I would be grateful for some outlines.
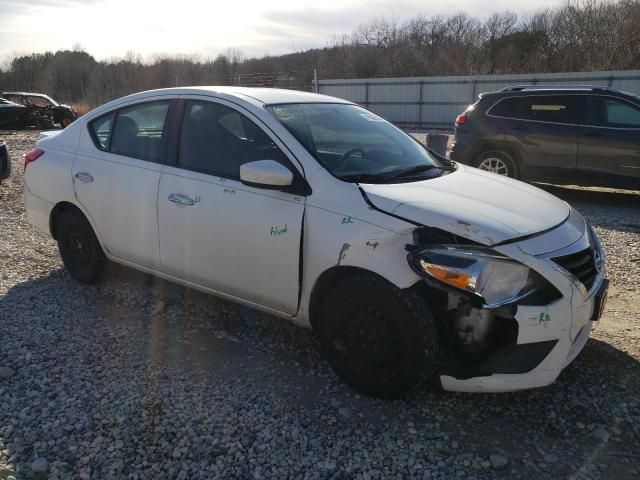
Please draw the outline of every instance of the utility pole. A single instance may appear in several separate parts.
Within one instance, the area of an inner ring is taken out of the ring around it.
[[[314,68],[314,91],[315,93],[319,93],[319,87],[317,70],[318,69]]]

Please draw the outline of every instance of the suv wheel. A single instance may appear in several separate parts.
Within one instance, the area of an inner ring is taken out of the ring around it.
[[[352,387],[368,395],[387,398],[401,395],[434,372],[437,364],[438,338],[435,323],[428,305],[415,291],[401,290],[380,278],[365,274],[360,274],[348,278],[339,283],[328,293],[321,306],[318,332],[325,357],[338,375]]]
[[[63,263],[71,275],[77,280],[86,283],[96,283],[101,278],[106,260],[104,253],[89,222],[80,211],[73,209],[67,209],[61,215],[56,228],[58,247]]]
[[[504,152],[498,151],[488,151],[479,155],[474,162],[474,166],[482,170],[489,171],[496,174],[513,178],[518,178],[518,172],[516,163],[510,155]]]

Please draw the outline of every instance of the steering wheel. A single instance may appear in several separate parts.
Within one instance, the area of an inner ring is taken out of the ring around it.
[[[356,153],[360,153],[361,158],[365,158],[363,157],[367,154],[366,153],[363,148],[357,147],[349,150],[342,155],[334,167],[334,170],[339,170],[339,169],[346,160],[350,158]]]

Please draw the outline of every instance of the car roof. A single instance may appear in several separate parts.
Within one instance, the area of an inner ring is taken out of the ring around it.
[[[38,93],[24,92],[17,91],[15,92],[4,92],[1,94],[6,95],[19,95],[34,96],[47,97],[47,95]]]
[[[579,93],[592,92],[603,92],[624,95],[629,95],[627,93],[608,86],[586,85],[515,85],[513,86],[506,87],[494,93],[535,93],[540,92],[544,93],[565,92]]]
[[[118,100],[128,99],[129,100],[141,99],[149,96],[164,95],[164,94],[185,95],[211,94],[215,96],[227,96],[253,100],[264,105],[291,103],[337,103],[350,104],[354,103],[343,99],[303,91],[282,89],[245,87],[233,86],[194,86],[190,87],[181,87],[151,90],[133,94]]]

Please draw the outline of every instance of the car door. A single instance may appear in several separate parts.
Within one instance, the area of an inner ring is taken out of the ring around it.
[[[578,149],[578,173],[582,182],[600,184],[612,184],[640,188],[640,106],[616,97],[601,95],[589,95],[586,99],[584,123],[580,126]]]
[[[490,110],[489,115],[509,117],[509,121],[504,126],[505,141],[516,147],[525,170],[525,176],[530,179],[574,179],[577,159],[577,137],[578,133],[577,108],[575,96],[567,95],[543,94],[545,95],[529,95],[504,99]]]
[[[256,118],[245,112],[240,112],[233,103],[195,96],[184,98],[180,115],[182,120],[174,165],[163,167],[158,196],[158,214],[161,266],[162,270],[169,274],[228,295],[291,314],[297,311],[300,271],[299,267],[304,197],[298,194],[247,186],[239,180],[240,165],[249,161],[275,160],[285,165],[297,175],[297,170],[283,152],[283,146],[278,139],[265,133]]]
[[[157,222],[157,194],[162,162],[165,158],[166,124],[172,99],[166,98],[139,103],[107,113],[89,123],[89,133],[80,143],[72,169],[75,196],[91,218],[104,246],[110,254],[120,259],[149,268],[159,267],[159,252]]]

